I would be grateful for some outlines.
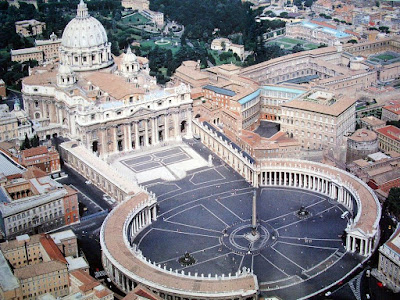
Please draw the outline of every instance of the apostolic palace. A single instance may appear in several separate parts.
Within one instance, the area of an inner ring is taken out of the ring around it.
[[[242,69],[232,66],[215,67],[201,71],[190,63],[177,69],[174,84],[164,88],[157,85],[155,78],[149,75],[148,59],[136,56],[129,47],[120,57],[113,57],[104,26],[88,13],[87,5],[81,0],[75,18],[69,22],[62,35],[59,64],[48,64],[35,68],[23,82],[24,107],[33,121],[36,133],[42,138],[58,135],[70,140],[61,145],[60,153],[64,161],[103,191],[116,199],[120,203],[106,218],[101,229],[100,239],[104,269],[116,286],[125,292],[131,292],[139,282],[164,299],[255,299],[259,292],[259,281],[251,269],[243,269],[231,274],[192,274],[165,268],[147,259],[133,241],[140,232],[157,219],[157,199],[155,194],[148,191],[113,168],[108,162],[111,157],[132,151],[144,151],[166,144],[195,136],[254,187],[297,188],[325,196],[335,203],[339,203],[352,215],[345,230],[345,252],[358,254],[362,260],[368,259],[378,244],[381,209],[377,198],[372,190],[358,178],[342,170],[315,162],[301,160],[289,150],[297,150],[301,147],[319,149],[341,143],[343,135],[355,130],[355,100],[346,93],[368,87],[378,80],[384,80],[398,75],[400,63],[381,65],[358,58],[360,54],[398,49],[399,42],[393,39],[348,46],[338,45],[294,54]],[[282,148],[276,156],[259,151],[242,140],[230,140],[215,128],[224,123],[226,130],[238,135],[251,129],[260,119],[268,119],[281,123],[281,140],[272,142],[267,150]],[[296,88],[285,81],[307,76],[316,77],[310,84]],[[203,94],[197,105],[193,104],[193,89]],[[212,97],[219,99],[219,105],[208,105]],[[255,154],[264,155],[264,159],[254,159]],[[234,142],[246,149],[241,150]]]

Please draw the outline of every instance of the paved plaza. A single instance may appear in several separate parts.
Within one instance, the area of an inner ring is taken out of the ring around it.
[[[186,172],[192,170],[203,167],[207,165],[207,161],[205,160],[186,144],[182,143],[177,145],[167,146],[141,152],[134,152],[119,158],[113,162],[113,166],[117,168],[121,172],[129,176],[140,184],[149,181],[159,179],[170,181],[181,179],[186,176]]]
[[[158,220],[142,231],[135,240],[145,257],[163,266],[188,273],[209,276],[234,274],[243,267],[252,269],[257,276],[262,294],[268,296],[278,296],[284,299],[297,299],[319,291],[342,278],[360,263],[358,256],[346,253],[343,243],[342,236],[348,220],[341,218],[344,208],[326,197],[307,190],[273,187],[257,189],[257,230],[259,237],[255,242],[251,236],[251,214],[252,198],[254,189],[239,175],[214,156],[214,167],[204,166],[195,170],[187,171],[185,178],[173,181],[165,181],[156,179],[143,184],[158,196]],[[165,157],[155,161],[160,155],[156,153],[146,156],[146,161],[134,158],[123,161],[133,169],[139,170],[143,166],[153,169],[165,158],[172,156],[183,162],[189,158],[176,147],[165,151]],[[192,146],[202,157],[208,157],[209,153],[200,143],[193,142]],[[178,261],[187,251],[193,257],[194,263],[190,265],[183,265]],[[306,216],[297,215],[301,207],[308,212]]]

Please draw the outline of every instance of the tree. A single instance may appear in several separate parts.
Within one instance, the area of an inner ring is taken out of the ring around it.
[[[397,216],[400,214],[400,188],[396,187],[390,189],[389,194],[386,201],[387,201],[388,208],[390,212]]]
[[[20,147],[21,150],[27,149],[31,148],[30,141],[27,135],[28,134],[25,134],[25,138],[23,142]]]
[[[300,52],[305,50],[302,46],[301,44],[296,44],[292,49],[292,53],[295,53]]]
[[[37,134],[36,133],[32,139],[31,138],[31,143],[32,147],[38,147],[40,144],[40,140]]]
[[[355,39],[352,39],[347,42],[350,43],[355,44],[359,42]]]

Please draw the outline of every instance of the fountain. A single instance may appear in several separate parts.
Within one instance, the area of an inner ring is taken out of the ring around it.
[[[296,214],[300,219],[304,219],[308,218],[311,214],[310,213],[305,207],[306,206],[301,206],[299,210],[296,213]]]
[[[189,266],[195,263],[196,261],[193,256],[186,251],[184,255],[178,259],[178,261],[183,267]]]

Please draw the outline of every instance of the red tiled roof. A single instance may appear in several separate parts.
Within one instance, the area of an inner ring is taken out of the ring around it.
[[[325,22],[313,20],[310,21],[310,22],[315,24],[327,27],[334,29],[337,29],[337,27],[331,24]]]
[[[393,101],[395,102],[391,102],[394,104],[387,105],[382,108],[385,108],[387,110],[388,110],[398,115],[400,115],[400,101]]]
[[[42,177],[47,176],[46,172],[45,172],[37,167],[33,166],[32,167],[28,167],[27,171],[23,174],[23,177],[26,179],[38,178]]]
[[[45,250],[46,252],[49,256],[51,260],[54,260],[67,264],[67,262],[63,255],[51,237],[47,235],[44,235],[44,236],[40,238],[40,242]]]
[[[27,158],[33,156],[44,154],[45,154],[49,151],[48,150],[46,146],[41,146],[33,148],[23,150],[22,153],[22,157]]]
[[[400,128],[398,128],[392,125],[389,125],[382,128],[375,130],[381,134],[386,136],[394,140],[400,141]]]

